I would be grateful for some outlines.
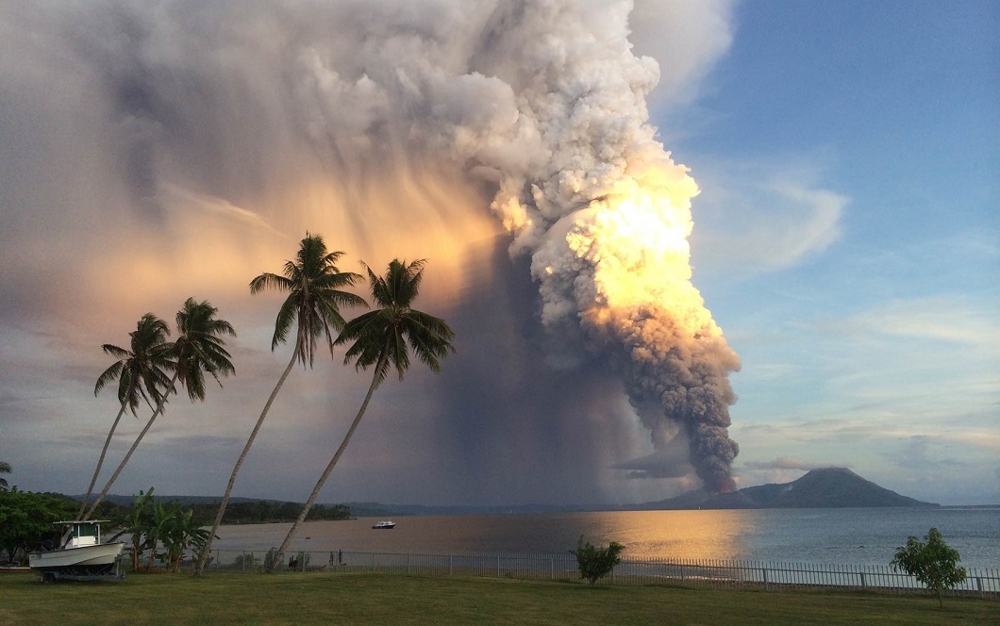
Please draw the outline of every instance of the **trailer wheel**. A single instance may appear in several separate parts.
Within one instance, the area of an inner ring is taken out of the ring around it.
[[[42,583],[55,583],[57,579],[55,574],[50,572],[42,573]]]

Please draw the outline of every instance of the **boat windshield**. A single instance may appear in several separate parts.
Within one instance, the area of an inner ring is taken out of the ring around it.
[[[98,545],[101,543],[100,530],[100,522],[105,520],[82,521],[57,522],[57,524],[71,525],[71,530],[67,542],[67,547],[77,547],[93,545]]]
[[[74,536],[79,538],[84,537],[94,537],[96,540],[99,536],[99,527],[97,524],[89,523],[82,523],[76,525],[74,529]]]

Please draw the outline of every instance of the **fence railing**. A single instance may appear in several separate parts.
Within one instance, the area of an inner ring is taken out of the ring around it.
[[[625,558],[605,580],[612,584],[631,585],[666,584],[718,588],[754,588],[763,590],[826,587],[864,589],[895,593],[906,593],[924,589],[915,578],[885,565],[824,565],[775,562],[640,558]],[[290,553],[278,569],[304,571],[370,572],[403,575],[483,577],[547,580],[576,580],[580,577],[576,558],[571,554],[469,553],[431,554],[335,550]],[[213,571],[246,572],[261,571],[271,566],[274,549],[267,551],[239,551],[213,550],[209,568]],[[967,568],[967,579],[952,590],[952,594],[1000,598],[1000,568]]]

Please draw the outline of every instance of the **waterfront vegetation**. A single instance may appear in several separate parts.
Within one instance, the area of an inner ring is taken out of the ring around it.
[[[295,520],[303,508],[302,503],[267,500],[248,500],[229,503],[222,523],[228,525],[287,522]],[[335,505],[315,505],[309,512],[307,519],[311,521],[325,520],[334,521],[351,519],[353,515],[351,508],[342,504]],[[192,510],[194,520],[201,525],[211,524],[219,506],[218,500],[211,500],[204,502],[192,502],[182,498],[184,508]],[[120,520],[129,514],[129,507],[105,501],[99,507],[96,516],[101,519]],[[167,496],[163,501],[169,503],[176,501]],[[70,500],[67,496],[55,495],[57,497]]]
[[[478,578],[435,578],[410,576],[328,573],[284,573],[277,575],[211,574],[201,577],[166,575],[130,575],[123,583],[39,583],[33,574],[0,574],[0,623],[33,626],[57,623],[63,626],[90,625],[193,624],[234,625],[241,624],[308,625],[427,624],[581,625],[615,623],[621,626],[652,624],[801,625],[955,625],[996,624],[1000,618],[1000,602],[975,598],[953,598],[941,610],[934,597],[918,595],[890,595],[844,591],[773,592],[697,590],[676,586],[621,587],[605,584],[567,583]]]

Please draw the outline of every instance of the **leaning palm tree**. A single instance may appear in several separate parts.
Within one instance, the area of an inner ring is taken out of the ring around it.
[[[271,349],[285,342],[294,323],[296,327],[295,344],[291,358],[270,395],[234,467],[207,541],[202,548],[195,570],[196,576],[202,572],[219,526],[224,516],[237,476],[271,406],[297,360],[304,366],[312,367],[317,340],[325,335],[332,357],[333,351],[333,338],[331,328],[339,332],[345,323],[339,311],[340,306],[367,306],[365,299],[342,289],[353,285],[362,278],[359,274],[340,271],[336,265],[343,252],[328,252],[321,236],[307,234],[302,241],[295,261],[286,261],[282,274],[264,273],[250,281],[250,294],[256,294],[266,289],[272,289],[289,294],[282,304],[277,315]]]
[[[144,400],[154,411],[162,395],[160,389],[166,389],[170,381],[166,372],[173,365],[167,355],[168,339],[170,332],[168,324],[151,313],[147,313],[138,321],[136,330],[130,333],[130,350],[111,344],[105,344],[101,347],[105,353],[118,359],[100,375],[95,386],[95,396],[107,385],[117,378],[120,409],[108,433],[93,475],[77,515],[78,519],[85,512],[104,461],[114,433],[124,413],[129,409],[136,416],[140,401]]]
[[[191,400],[205,400],[205,373],[212,375],[221,386],[220,375],[225,376],[235,372],[221,335],[235,336],[235,331],[228,321],[214,318],[218,310],[205,301],[199,303],[189,297],[176,315],[178,338],[169,348],[168,352],[174,372],[151,417],[101,492],[82,519],[89,519],[118,477],[157,417],[161,414],[170,393],[175,391],[178,382],[185,387]]]
[[[278,550],[273,561],[278,567],[283,561],[283,556],[299,527],[305,520],[320,491],[348,445],[366,410],[375,390],[386,378],[391,367],[395,368],[401,381],[410,363],[409,354],[410,350],[434,372],[440,372],[440,360],[455,350],[452,344],[454,333],[444,320],[411,308],[417,297],[425,263],[422,259],[409,264],[396,259],[389,263],[385,277],[378,276],[366,265],[375,308],[348,322],[335,341],[335,345],[352,343],[345,355],[344,364],[354,361],[357,371],[374,367],[373,377],[366,396],[344,439],[318,481],[299,515]]]
[[[0,461],[0,473],[11,473],[12,471],[11,465],[8,462]],[[6,480],[0,477],[0,491],[6,491],[8,487],[8,484]]]

